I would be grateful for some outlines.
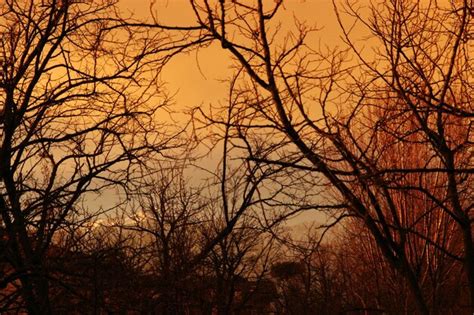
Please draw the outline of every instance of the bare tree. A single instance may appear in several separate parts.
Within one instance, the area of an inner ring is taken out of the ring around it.
[[[472,190],[468,183],[472,168],[469,156],[471,125],[469,119],[472,115],[468,73],[471,68],[467,52],[470,30],[471,9],[466,1],[445,11],[432,5],[424,8],[417,4],[395,1],[373,8],[371,22],[366,24],[381,41],[386,49],[378,52],[376,58],[385,58],[377,64],[386,70],[381,70],[368,61],[357,67],[345,62],[349,51],[317,51],[305,45],[305,38],[312,29],[297,21],[294,32],[281,36],[275,23],[283,2],[268,3],[262,0],[252,2],[190,1],[198,22],[196,29],[220,44],[236,61],[237,69],[233,92],[234,99],[225,116],[233,119],[219,121],[234,131],[229,137],[244,141],[244,145],[233,143],[234,147],[245,147],[248,160],[260,165],[279,167],[279,174],[307,180],[301,191],[311,189],[313,200],[305,193],[304,199],[294,193],[288,195],[300,202],[312,201],[308,207],[331,210],[347,208],[346,214],[356,217],[367,227],[389,265],[402,275],[411,291],[420,313],[428,314],[430,308],[417,271],[413,264],[407,236],[416,234],[411,222],[404,219],[403,203],[396,203],[400,191],[422,191],[430,200],[416,215],[415,221],[433,212],[446,211],[458,223],[464,234],[465,261],[468,278],[472,280],[472,241],[469,194]],[[398,143],[410,143],[409,135],[420,132],[431,146],[429,163],[414,168],[410,165],[379,164],[379,155],[392,144],[377,140],[389,121],[394,126],[398,116],[415,126],[404,125],[390,131]],[[413,173],[434,173],[446,177],[445,196],[433,190],[432,181],[426,186],[411,187],[409,181],[394,181],[395,177]],[[374,107],[390,109],[393,101],[407,106],[399,114],[370,117]],[[334,197],[332,204],[315,206],[314,198],[321,190],[326,186]],[[350,51],[362,58],[360,53],[350,41],[346,31]],[[284,190],[292,187],[283,180],[275,183]],[[456,138],[448,134],[454,124],[458,126]],[[439,40],[433,41],[432,34],[445,34]],[[445,30],[444,23],[454,28]],[[362,22],[361,16],[351,11]]]
[[[278,247],[273,236],[264,229],[260,228],[258,221],[250,215],[252,209],[249,209],[229,235],[221,240],[213,249],[203,263],[202,273],[206,275],[212,285],[208,298],[217,314],[240,314],[250,310],[255,310],[259,304],[265,305],[264,301],[257,301],[256,298],[260,292],[264,290],[264,286],[267,282],[271,264],[278,256]],[[221,230],[224,222],[222,215],[217,214],[205,224],[204,233],[205,237],[215,235],[217,231]]]
[[[48,295],[52,277],[45,262],[49,248],[57,232],[71,224],[71,220],[82,220],[94,215],[84,210],[89,193],[113,193],[116,187],[124,188],[132,184],[138,171],[146,167],[146,161],[152,160],[155,153],[177,146],[181,142],[170,128],[157,119],[158,110],[166,105],[166,98],[154,97],[160,95],[157,78],[159,71],[179,43],[175,41],[166,46],[160,34],[152,36],[145,31],[126,29],[113,0],[90,1],[48,0],[35,1],[7,0],[0,5],[0,113],[0,229],[2,237],[2,254],[9,267],[0,280],[2,285],[15,284],[26,308],[30,314],[45,314],[51,311]],[[154,54],[154,59],[146,58],[150,53]]]
[[[216,307],[220,313],[232,312],[245,307],[259,284],[257,283],[268,271],[265,267],[272,251],[272,237],[265,238],[259,222],[254,215],[264,201],[261,190],[272,170],[264,170],[244,160],[231,165],[226,162],[230,157],[224,147],[222,162],[216,171],[211,171],[202,176],[211,175],[207,182],[193,179],[186,174],[204,170],[190,163],[187,158],[161,164],[158,171],[141,180],[142,184],[136,192],[129,195],[132,201],[125,205],[125,213],[129,214],[114,226],[129,232],[132,238],[142,240],[141,251],[144,272],[156,281],[155,289],[156,293],[155,309],[164,314],[183,314],[193,309],[202,311],[207,307]],[[220,286],[221,290],[205,287],[208,281]],[[243,283],[237,284],[241,281],[253,281],[253,290]],[[238,285],[242,294],[239,301],[235,301]]]
[[[474,304],[474,258],[472,228],[472,176],[473,172],[472,155],[472,119],[473,115],[472,88],[472,57],[469,52],[473,29],[472,1],[466,1],[414,3],[407,1],[392,1],[386,3],[374,4],[369,7],[369,19],[363,18],[355,3],[346,2],[343,9],[347,13],[344,17],[352,17],[354,22],[362,25],[379,46],[374,51],[378,58],[370,57],[361,51],[360,46],[342,21],[343,15],[339,15],[346,41],[360,62],[360,69],[367,81],[356,90],[361,102],[371,107],[382,105],[376,99],[392,99],[395,104],[384,103],[386,114],[379,124],[386,134],[390,134],[393,142],[412,147],[412,152],[400,152],[404,154],[416,154],[415,149],[424,152],[424,156],[418,156],[419,161],[408,168],[403,165],[400,170],[393,166],[392,173],[405,178],[413,177],[415,172],[419,182],[410,181],[389,185],[391,189],[400,190],[432,204],[430,214],[445,218],[442,224],[449,231],[451,223],[455,223],[463,241],[461,258],[464,263],[468,286],[471,293],[471,310]],[[439,236],[433,236],[433,240],[439,240]]]
[[[289,237],[283,245],[285,255],[280,256],[280,261],[272,266],[272,279],[277,284],[278,292],[278,307],[279,313],[298,314],[325,314],[342,313],[347,300],[342,289],[339,285],[340,277],[342,270],[338,269],[333,251],[334,245],[321,245],[320,229],[314,225],[309,227],[300,227],[301,233],[296,237]]]
[[[188,278],[194,274],[187,270],[189,261],[196,255],[201,247],[199,241],[199,226],[202,222],[203,211],[206,206],[201,187],[193,188],[192,184],[187,183],[184,173],[187,165],[180,160],[161,167],[158,172],[153,174],[152,178],[146,181],[135,194],[131,195],[131,202],[126,205],[125,213],[128,213],[116,227],[130,232],[130,237],[140,240],[139,249],[144,272],[154,279],[154,285],[157,298],[152,302],[155,304],[154,308],[162,314],[180,314],[185,312],[188,300],[186,286],[190,285]]]

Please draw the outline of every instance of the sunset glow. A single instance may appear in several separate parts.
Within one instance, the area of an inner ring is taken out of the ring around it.
[[[326,314],[474,314],[474,208],[473,61],[474,9],[472,0],[447,1],[264,0],[3,0],[0,9],[0,314],[162,314],[167,315]]]

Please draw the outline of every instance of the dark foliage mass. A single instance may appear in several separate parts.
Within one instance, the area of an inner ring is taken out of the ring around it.
[[[120,11],[117,0],[4,0],[0,6],[0,314],[440,314],[470,314],[474,313],[473,165],[474,70],[473,66],[474,10],[472,1],[375,1],[361,5],[356,1],[334,2],[333,9],[339,23],[340,46],[333,48],[311,42],[314,21],[281,20],[286,1],[189,0],[187,4],[194,15],[187,25],[164,25],[151,0],[149,20],[143,21]],[[218,46],[232,65],[227,98],[210,105],[180,111],[167,92],[160,73],[175,56],[205,49]],[[313,223],[294,226],[294,217],[302,214]]]

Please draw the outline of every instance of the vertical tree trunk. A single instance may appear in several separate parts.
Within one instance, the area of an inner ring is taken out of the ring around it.
[[[422,291],[419,285],[418,281],[415,276],[411,271],[407,270],[404,271],[404,272],[413,295],[419,312],[424,315],[429,315],[430,313],[429,309],[423,296]]]
[[[23,289],[22,294],[22,298],[24,299],[26,307],[28,314],[41,315],[51,314],[52,312],[50,305],[49,296],[49,287],[48,280],[40,274],[33,276],[29,275],[22,278],[21,281]]]
[[[472,232],[470,222],[467,222],[463,228],[463,237],[465,256],[464,260],[466,274],[467,274],[469,290],[470,290],[470,312],[474,314],[474,246],[472,236]]]

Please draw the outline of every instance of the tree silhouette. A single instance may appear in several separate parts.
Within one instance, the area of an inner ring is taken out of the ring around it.
[[[377,51],[375,63],[366,60],[352,42],[345,28],[347,50],[317,50],[308,46],[304,39],[313,30],[297,22],[294,31],[282,37],[274,23],[282,2],[270,3],[259,0],[251,4],[241,1],[191,1],[200,31],[220,44],[234,59],[237,69],[233,92],[236,101],[227,107],[232,123],[223,118],[219,122],[230,124],[236,139],[245,135],[248,161],[281,167],[285,175],[293,173],[293,178],[304,178],[308,180],[300,191],[313,191],[313,197],[326,186],[334,197],[332,204],[322,205],[313,199],[293,197],[294,202],[313,202],[305,207],[331,210],[345,208],[345,215],[355,216],[367,227],[385,258],[404,278],[413,295],[420,313],[429,314],[429,308],[418,271],[412,264],[409,236],[416,232],[403,216],[405,206],[397,201],[400,192],[421,191],[439,207],[434,210],[429,204],[416,215],[423,216],[441,209],[452,216],[463,232],[466,271],[468,279],[472,278],[472,239],[468,179],[472,171],[467,153],[472,145],[470,139],[471,95],[467,69],[471,68],[467,50],[471,12],[467,2],[452,5],[445,9],[434,4],[422,5],[401,1],[372,5],[368,22],[354,10],[355,3],[348,3],[346,10],[368,28],[381,43],[382,50]],[[430,162],[417,167],[379,163],[379,156],[392,145],[377,139],[389,131],[397,142],[410,144],[409,135],[419,133],[430,147]],[[393,183],[393,176],[412,174],[436,173],[446,177],[445,194],[433,191],[433,186],[412,187],[409,181]],[[371,117],[374,108],[393,109],[389,100],[393,100],[400,112],[385,112],[383,117]],[[348,57],[351,53],[362,61],[360,66],[349,63]],[[406,124],[390,130],[383,130],[388,125],[398,126],[396,118],[404,119]],[[454,124],[459,126],[457,138],[447,134]],[[434,42],[430,37],[434,31],[439,38]]]
[[[124,26],[113,1],[106,0],[89,2],[45,0],[37,1],[7,0],[0,5],[1,60],[0,97],[1,118],[0,125],[0,227],[3,237],[2,255],[8,264],[9,270],[0,280],[3,286],[14,283],[29,313],[34,314],[50,313],[48,294],[51,282],[51,275],[45,262],[48,250],[57,232],[94,215],[86,210],[83,202],[89,193],[113,192],[114,187],[125,188],[133,183],[139,171],[144,169],[155,153],[177,146],[179,142],[168,127],[157,120],[158,110],[167,104],[165,97],[159,98],[157,76],[168,55],[173,54],[173,46],[164,46],[159,35],[151,37],[145,32],[132,30]],[[152,52],[155,58],[147,58]],[[168,52],[160,56],[162,50]]]

